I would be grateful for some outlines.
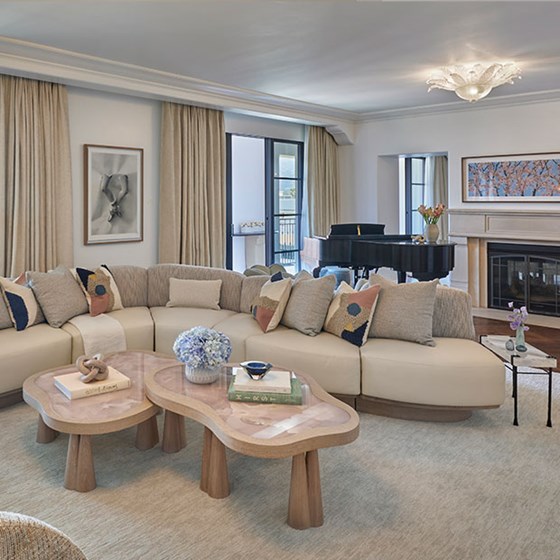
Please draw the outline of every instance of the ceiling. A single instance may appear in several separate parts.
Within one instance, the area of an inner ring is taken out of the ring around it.
[[[475,2],[348,0],[131,0],[0,1],[0,35],[12,38],[242,89],[351,112],[362,115],[455,102],[463,104],[452,92],[434,91],[428,94],[425,82],[432,70],[449,63],[485,61],[514,61],[522,68],[523,80],[495,89],[487,99],[513,95],[525,97],[538,92],[560,93],[560,2],[519,1]]]

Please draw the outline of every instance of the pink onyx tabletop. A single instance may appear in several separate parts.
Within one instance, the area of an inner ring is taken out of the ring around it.
[[[185,379],[185,365],[181,364],[163,368],[152,375],[156,390],[160,387],[172,393],[172,398],[166,393],[165,398],[185,407],[185,415],[188,416],[189,400],[193,399],[208,406],[212,414],[216,416],[229,428],[242,435],[262,440],[280,439],[287,436],[299,435],[315,429],[326,428],[335,429],[351,422],[352,418],[343,403],[335,404],[324,401],[333,399],[321,389],[317,390],[327,397],[323,400],[315,395],[304,375],[296,374],[302,385],[303,405],[234,402],[227,399],[227,391],[233,378],[230,367],[223,367],[219,379],[214,383],[203,385],[194,384]]]
[[[32,394],[44,407],[48,407],[49,416],[55,415],[69,422],[95,423],[97,421],[105,421],[124,416],[139,407],[146,406],[152,406],[145,396],[144,387],[144,374],[152,370],[177,363],[175,359],[149,352],[139,351],[125,351],[108,356],[104,359],[106,363],[131,379],[132,384],[130,388],[73,400],[68,399],[54,384],[53,377],[78,371],[75,365],[70,365],[54,369],[34,377],[33,384],[43,391]],[[31,393],[32,389],[24,387],[27,391]]]

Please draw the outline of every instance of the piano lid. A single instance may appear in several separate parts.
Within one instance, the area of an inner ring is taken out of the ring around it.
[[[371,235],[383,235],[385,226],[384,224],[356,223],[345,223],[343,224],[332,224],[330,230],[329,237],[345,236],[349,236],[356,235],[354,236]]]

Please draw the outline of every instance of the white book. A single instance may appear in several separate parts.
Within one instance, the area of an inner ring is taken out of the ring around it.
[[[109,366],[109,373],[107,379],[100,381],[94,381],[87,383],[81,382],[81,372],[77,372],[56,376],[54,376],[54,384],[67,398],[74,400],[99,394],[111,392],[128,388],[131,386],[131,379],[113,368]]]
[[[237,367],[232,369],[235,376],[234,387],[236,391],[258,392],[281,393],[291,394],[291,372],[287,370],[270,369],[262,379],[252,379],[243,368]]]

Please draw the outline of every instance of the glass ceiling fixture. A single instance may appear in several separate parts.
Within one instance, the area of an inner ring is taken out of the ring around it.
[[[493,63],[481,64],[477,63],[473,65],[457,65],[441,68],[438,73],[434,73],[426,82],[429,86],[428,92],[435,88],[454,91],[458,97],[470,102],[475,102],[487,96],[493,88],[507,83],[512,84],[515,78],[521,78],[521,70],[513,63]]]

